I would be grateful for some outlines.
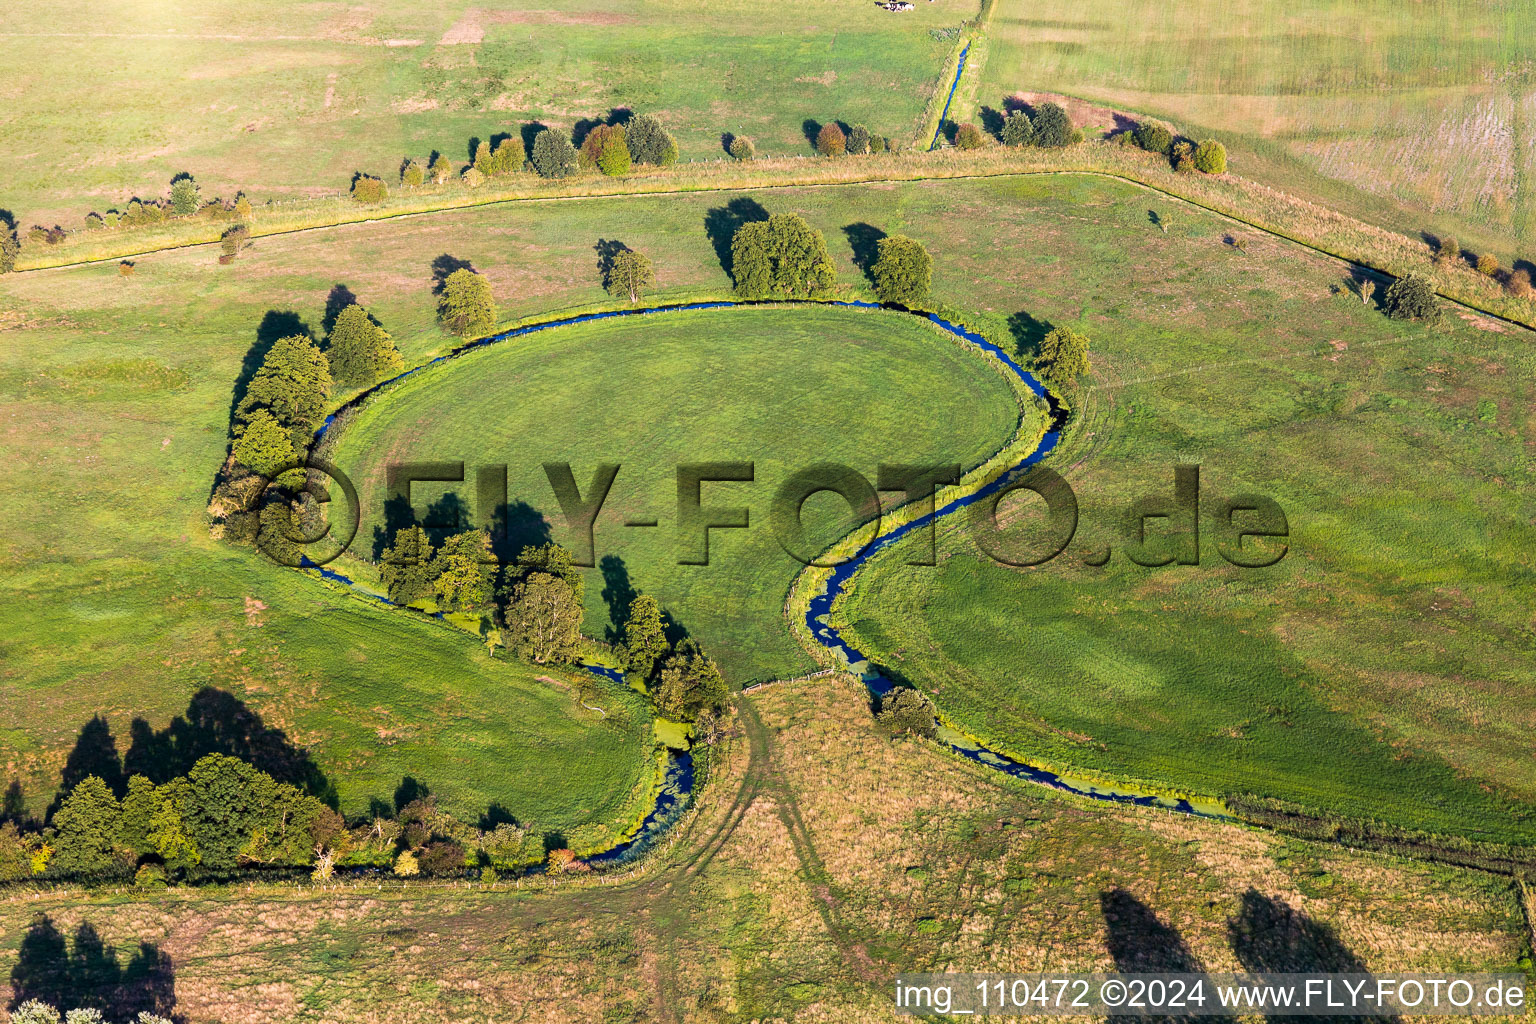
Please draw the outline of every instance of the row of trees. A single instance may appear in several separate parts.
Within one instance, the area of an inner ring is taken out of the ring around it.
[[[212,221],[245,221],[251,216],[252,205],[244,192],[238,192],[233,200],[204,199],[200,186],[191,174],[183,172],[172,178],[167,196],[144,199],[136,196],[121,209],[110,208],[103,212],[89,211],[83,219],[84,229],[92,231],[157,224],[176,219],[199,218]],[[67,234],[62,227],[48,228],[35,224],[28,232],[28,240],[53,244],[63,241]]]
[[[821,126],[815,135],[814,148],[819,155],[826,157],[838,157],[846,155],[863,155],[887,152],[891,149],[890,140],[872,132],[862,124],[857,124],[845,129],[839,122],[832,122]],[[749,139],[746,154],[737,154],[734,139],[729,153],[738,160],[750,159],[753,152]]]
[[[106,1020],[101,1011],[94,1008],[75,1008],[62,1015],[57,1008],[40,1000],[33,999],[22,1003],[9,1013],[9,1024],[105,1024]],[[131,1024],[175,1024],[171,1019],[151,1012],[140,1011]]]
[[[585,170],[612,176],[628,174],[635,165],[669,166],[679,158],[676,139],[650,114],[617,117],[584,132],[579,150],[570,134],[544,127],[534,135],[531,148],[526,148],[521,134],[501,134],[475,144],[470,162],[457,173],[465,187],[478,188],[488,180],[531,172],[545,178],[564,178]],[[441,153],[434,153],[426,163],[415,157],[404,158],[398,172],[399,185],[406,190],[447,183],[454,175],[453,164]],[[359,203],[376,204],[388,197],[388,186],[382,178],[361,173],[354,176],[350,195]]]
[[[732,238],[731,263],[736,293],[743,298],[803,298],[830,295],[836,284],[836,270],[822,233],[812,227],[797,213],[779,213],[762,220],[751,220],[737,228]],[[915,307],[926,301],[931,287],[932,259],[921,242],[903,235],[883,236],[877,244],[876,257],[868,269],[880,301]]]
[[[1207,174],[1224,174],[1227,168],[1227,154],[1223,144],[1213,139],[1197,141],[1175,135],[1167,126],[1151,121],[1142,121],[1135,128],[1116,136],[1122,144],[1132,142],[1141,149],[1167,157],[1174,170],[1186,173],[1196,171]]]
[[[1453,236],[1441,236],[1437,241],[1433,261],[1435,265],[1448,269],[1453,269],[1469,264],[1482,274],[1500,282],[1513,297],[1529,299],[1533,293],[1532,273],[1528,267],[1504,268],[1496,255],[1490,252],[1473,255],[1465,252]]]
[[[997,142],[1010,147],[1033,146],[1043,148],[1061,148],[1081,142],[1084,138],[1083,132],[1074,125],[1064,107],[1054,102],[1043,102],[1032,108],[1014,107],[998,126],[994,137],[973,123],[965,122],[955,128],[954,145],[961,150],[975,150]]]

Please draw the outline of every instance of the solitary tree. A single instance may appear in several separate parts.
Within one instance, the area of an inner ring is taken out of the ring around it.
[[[1461,249],[1457,240],[1452,236],[1442,236],[1438,241],[1435,257],[1435,263],[1444,266],[1453,266],[1461,260]]]
[[[224,255],[232,259],[240,253],[248,242],[250,234],[248,226],[244,224],[237,224],[225,230],[221,236],[221,250]]]
[[[581,604],[567,582],[549,573],[535,572],[514,587],[512,598],[506,610],[506,626],[514,645],[530,660],[537,664],[572,660],[576,656],[582,612]]]
[[[438,318],[443,327],[451,333],[461,337],[477,336],[490,330],[496,323],[498,312],[489,284],[482,276],[467,268],[455,271],[447,277],[438,305]]]
[[[1051,148],[1058,148],[1066,146],[1072,141],[1073,125],[1064,108],[1053,102],[1046,102],[1039,105],[1032,119],[1036,145]]]
[[[755,147],[751,139],[744,136],[735,136],[731,141],[729,148],[729,153],[732,158],[738,161],[749,161],[755,158]]]
[[[1001,140],[1003,144],[1016,147],[1030,145],[1034,140],[1034,129],[1031,119],[1024,110],[1015,110],[1009,114],[1003,125],[1001,132]]]
[[[1440,314],[1433,285],[1428,279],[1417,274],[1411,274],[1406,277],[1397,279],[1387,288],[1384,298],[1385,309],[1391,318],[1402,320],[1436,320]]]
[[[258,474],[270,478],[283,469],[294,466],[297,459],[297,452],[289,433],[273,416],[268,409],[262,408],[256,410],[232,444],[232,453],[237,463]]]
[[[752,299],[774,295],[792,297],[825,294],[835,285],[835,270],[821,232],[814,230],[797,213],[773,214],[768,220],[748,222],[736,230],[732,246],[732,267],[738,294]]]
[[[820,127],[815,142],[815,150],[824,157],[835,157],[844,155],[846,151],[846,138],[840,126],[833,121]]]
[[[906,236],[894,235],[880,239],[877,248],[877,258],[871,269],[877,293],[882,301],[910,306],[920,303],[928,296],[931,282],[932,259],[921,242]]]
[[[339,313],[328,336],[327,351],[332,377],[339,383],[354,387],[371,385],[403,370],[403,361],[391,337],[360,305],[350,304]]]
[[[979,127],[972,123],[968,122],[959,125],[956,132],[955,145],[962,150],[975,150],[983,147],[986,142],[986,137]]]
[[[191,175],[184,173],[172,178],[170,196],[172,212],[178,216],[189,216],[197,213],[201,205],[199,187]]]
[[[424,600],[434,594],[433,582],[435,578],[432,546],[426,531],[417,524],[396,530],[392,545],[382,552],[380,562],[380,578],[392,603],[405,605]]]
[[[608,277],[607,289],[612,295],[627,295],[632,304],[637,303],[647,289],[655,285],[655,276],[651,261],[642,253],[629,249],[624,249],[613,258]]]
[[[577,153],[566,136],[550,129],[546,129],[539,133],[534,142],[531,161],[536,172],[541,176],[547,178],[563,178],[575,173],[577,166]]]
[[[248,424],[258,409],[266,409],[290,434],[296,445],[307,447],[311,436],[322,418],[333,387],[327,360],[312,340],[306,336],[298,335],[276,340],[251,380],[237,409],[237,420]]]
[[[625,669],[644,681],[648,681],[654,673],[656,666],[669,649],[659,605],[654,597],[642,595],[635,598],[631,603],[625,629],[623,650]]]
[[[676,162],[678,149],[675,139],[667,132],[656,118],[647,114],[639,114],[628,121],[625,126],[627,147],[635,163],[666,166]]]
[[[1195,168],[1205,174],[1225,174],[1227,167],[1227,155],[1224,145],[1218,141],[1208,139],[1200,142],[1195,149],[1193,156]]]

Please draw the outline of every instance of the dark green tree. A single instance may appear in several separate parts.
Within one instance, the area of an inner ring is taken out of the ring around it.
[[[564,134],[546,128],[536,136],[532,152],[531,162],[536,172],[541,176],[547,178],[565,178],[575,173],[578,166],[578,154]]]
[[[412,525],[398,530],[394,535],[393,544],[381,553],[380,576],[390,600],[397,604],[410,604],[424,600],[434,595],[433,549],[426,531],[419,526]]]
[[[1433,321],[1439,318],[1440,312],[1433,284],[1426,278],[1416,273],[1396,280],[1387,288],[1384,298],[1384,308],[1392,319]]]
[[[863,155],[870,152],[871,133],[863,124],[855,124],[848,133],[846,140],[846,153],[853,155]]]
[[[74,787],[53,818],[56,851],[50,865],[56,872],[67,875],[86,875],[102,873],[123,863],[119,853],[121,842],[120,804],[106,783],[96,776],[89,776]]]
[[[737,294],[751,298],[774,296],[793,297],[821,295],[831,291],[835,284],[835,269],[821,232],[813,230],[798,213],[773,214],[768,220],[748,222],[736,230],[732,246],[732,260]]]
[[[557,543],[551,542],[541,545],[530,545],[522,548],[513,566],[509,567],[508,580],[512,583],[519,582],[537,572],[543,572],[565,581],[571,588],[579,603],[584,597],[585,580],[579,568],[574,564],[572,552]]]
[[[1070,328],[1053,328],[1042,340],[1034,364],[1047,384],[1070,402],[1075,401],[1079,388],[1079,378],[1089,372],[1089,338]]]
[[[1038,106],[1032,119],[1036,146],[1051,148],[1060,148],[1068,145],[1072,142],[1073,125],[1064,108],[1053,102],[1045,102]]]
[[[161,799],[157,794],[157,786],[143,775],[134,775],[128,780],[127,791],[121,803],[120,832],[122,845],[139,856],[156,852],[151,838],[155,816],[160,809]]]
[[[289,433],[296,446],[307,450],[309,441],[322,419],[333,388],[328,363],[318,346],[307,336],[297,335],[277,340],[266,355],[261,366],[251,380],[237,410],[237,420],[248,424],[258,409],[266,409]]]
[[[666,166],[677,161],[678,149],[675,139],[667,132],[656,118],[647,114],[640,114],[628,121],[625,126],[627,147],[634,163]]]
[[[631,602],[625,629],[623,650],[625,670],[647,682],[669,649],[659,604],[653,596],[640,595]]]
[[[276,783],[268,776],[244,761],[221,754],[210,754],[199,760],[188,774],[186,790],[176,794],[187,802],[178,815],[184,820],[188,836],[199,852],[202,868],[227,872],[239,866],[242,854],[252,835],[269,810],[275,794]]]
[[[1137,145],[1146,151],[1166,156],[1170,154],[1174,139],[1172,132],[1164,126],[1150,121],[1142,121],[1134,130],[1134,138]]]
[[[664,662],[653,698],[657,712],[661,717],[680,722],[696,722],[702,715],[715,713],[724,708],[729,699],[729,690],[715,662],[706,656],[697,643],[690,638],[685,638]]]
[[[877,248],[877,259],[870,269],[880,301],[910,306],[918,305],[927,298],[931,284],[932,260],[925,248],[919,241],[903,235],[892,235],[879,240]]]
[[[350,304],[339,313],[328,335],[326,353],[335,382],[352,387],[368,386],[399,373],[403,368],[403,361],[390,335],[358,304]]]
[[[1015,110],[1009,114],[1003,125],[1001,132],[1001,140],[1003,144],[1016,147],[1031,145],[1034,141],[1034,131],[1033,124],[1028,114],[1022,110]]]
[[[447,277],[438,305],[438,320],[446,330],[460,337],[474,337],[489,331],[496,323],[498,312],[489,284],[482,276],[467,268],[455,271]]]

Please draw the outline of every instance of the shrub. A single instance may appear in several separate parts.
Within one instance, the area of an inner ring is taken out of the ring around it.
[[[983,132],[974,124],[967,122],[960,124],[956,132],[955,143],[957,147],[963,150],[973,150],[981,148],[985,145],[986,138]]]
[[[1530,271],[1524,268],[1520,268],[1513,271],[1508,278],[1506,286],[1512,296],[1523,299],[1531,297],[1533,289]]]
[[[625,124],[627,145],[634,163],[667,166],[676,162],[678,151],[675,139],[665,130],[657,119],[650,115],[640,113]]]
[[[407,158],[402,165],[400,173],[400,184],[406,188],[414,188],[422,186],[426,180],[426,169],[417,158]]]
[[[877,293],[882,301],[913,306],[927,298],[931,281],[932,259],[922,244],[916,240],[905,236],[893,235],[880,240],[877,247],[878,256],[871,270]]]
[[[1172,151],[1172,163],[1174,171],[1184,173],[1191,173],[1194,169],[1194,147],[1188,140],[1179,140],[1174,143]]]
[[[60,1024],[60,1014],[54,1007],[35,999],[22,1003],[11,1011],[9,1018],[11,1024]]]
[[[351,191],[352,198],[359,203],[368,204],[375,204],[383,201],[387,196],[387,186],[383,180],[375,176],[364,174],[358,174],[354,179]]]
[[[233,210],[235,216],[240,219],[247,220],[250,218],[252,211],[252,206],[248,198],[243,192],[239,192],[236,197]]]
[[[815,148],[818,154],[825,157],[836,157],[844,155],[846,151],[846,138],[841,128],[835,123],[828,123],[820,128],[815,141]]]
[[[239,224],[225,230],[221,236],[221,251],[232,258],[238,255],[249,241],[250,232],[248,226]]]
[[[136,889],[145,890],[161,890],[167,888],[167,879],[166,872],[163,866],[155,863],[146,863],[136,870],[133,884]]]
[[[732,139],[729,148],[729,155],[737,161],[749,161],[755,158],[755,146],[749,138],[742,136],[737,136]]]
[[[0,219],[0,274],[11,272],[14,268],[20,251],[20,243],[13,226],[7,221]]]
[[[1027,113],[1022,110],[1016,110],[1011,113],[1004,122],[1000,135],[1003,144],[1016,147],[1030,145],[1034,140],[1034,130],[1032,122]]]
[[[929,698],[918,690],[907,687],[900,687],[892,690],[880,698],[876,717],[878,722],[888,730],[892,737],[911,734],[931,738],[936,735],[936,712]]]
[[[480,275],[467,268],[454,271],[446,280],[438,305],[438,319],[445,329],[461,337],[469,337],[484,333],[494,326],[498,313],[489,283]]]
[[[109,229],[114,228],[119,224],[120,214],[114,210],[108,210],[102,216],[104,226]]]
[[[1439,309],[1433,284],[1426,278],[1415,273],[1392,282],[1385,294],[1385,309],[1391,318],[1401,320],[1416,320],[1433,321],[1439,317]]]
[[[1206,174],[1225,174],[1227,167],[1227,155],[1223,144],[1218,141],[1209,139],[1200,141],[1193,154],[1194,169]]]
[[[749,222],[737,229],[732,242],[732,268],[738,295],[749,298],[760,298],[769,296],[794,297],[825,294],[835,286],[835,269],[821,233],[813,229],[797,213],[774,214],[766,221]]]
[[[192,176],[184,172],[171,180],[170,200],[172,212],[178,216],[190,216],[197,213],[201,205],[199,187]]]
[[[870,152],[871,135],[868,129],[861,124],[852,126],[847,136],[846,143],[846,152],[855,155],[863,155]]]
[[[1133,132],[1135,144],[1146,151],[1167,156],[1171,151],[1174,139],[1171,131],[1163,125],[1148,121],[1139,123]]]
[[[440,185],[446,183],[452,174],[452,164],[442,153],[435,153],[431,159],[428,170],[428,175],[433,184]]]
[[[577,169],[577,153],[567,137],[550,129],[545,129],[535,139],[531,159],[535,171],[541,176],[547,178],[562,178],[572,175]]]
[[[444,875],[463,870],[466,865],[465,848],[451,840],[439,840],[428,844],[418,856],[419,869],[430,875]]]
[[[397,877],[413,877],[419,875],[420,869],[416,856],[411,851],[402,851],[395,860],[392,871]]]
[[[482,171],[477,167],[473,166],[468,166],[464,170],[460,177],[461,183],[465,186],[472,189],[480,187],[486,181],[486,177]]]
[[[86,230],[90,231],[99,230],[104,227],[104,221],[101,215],[94,212],[89,212],[84,219],[84,225]]]
[[[1442,236],[1438,241],[1434,262],[1439,265],[1446,266],[1454,265],[1460,260],[1461,250],[1458,241],[1452,236]]]
[[[493,173],[492,162],[492,151],[489,142],[480,140],[473,155],[472,167],[483,175],[489,176]]]
[[[135,265],[132,261],[126,260],[122,260],[119,264],[119,272],[120,276],[132,276],[135,272]]]
[[[870,137],[869,152],[873,154],[891,152],[890,140],[883,136],[872,133]]]
[[[392,545],[383,551],[380,561],[380,578],[391,601],[397,604],[408,605],[425,599],[433,595],[433,552],[429,537],[421,527],[413,525],[395,532]]]
[[[1048,148],[1061,148],[1070,144],[1074,127],[1065,109],[1053,102],[1044,102],[1037,107],[1032,120],[1036,145]]]
[[[1476,266],[1478,271],[1483,274],[1491,277],[1497,275],[1500,269],[1500,264],[1498,258],[1494,255],[1490,253],[1483,253],[1478,258]]]

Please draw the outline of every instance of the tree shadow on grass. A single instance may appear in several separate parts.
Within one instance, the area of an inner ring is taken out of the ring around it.
[[[497,560],[505,565],[513,562],[525,547],[539,546],[551,543],[553,539],[549,522],[542,513],[525,501],[519,500],[498,505],[493,514],[490,534],[492,550]]]
[[[142,718],[134,718],[130,728],[131,745],[123,760],[125,775],[142,775],[158,785],[185,774],[203,757],[217,753],[241,759],[281,782],[291,784],[334,808],[338,805],[335,789],[305,749],[294,744],[283,730],[265,725],[260,715],[232,694],[214,687],[204,687],[193,696],[184,715],[174,718],[165,729],[156,731]]]
[[[609,623],[605,630],[605,640],[615,644],[623,642],[631,604],[639,595],[633,586],[624,560],[619,556],[609,554],[600,559],[599,567],[603,581],[601,596],[608,608]]]
[[[819,134],[824,126],[822,123],[814,119],[808,118],[803,120],[802,125],[802,131],[806,140],[814,151]]]
[[[1049,322],[1038,319],[1026,311],[1020,311],[1010,315],[1007,322],[1009,331],[1015,343],[1017,356],[1026,359],[1033,359],[1038,355],[1041,343],[1051,329]]]
[[[322,320],[322,329],[326,335],[330,334],[340,313],[350,306],[358,303],[358,298],[346,284],[338,283],[333,286],[328,295]]]
[[[630,250],[629,246],[617,240],[605,239],[599,239],[594,247],[597,257],[597,267],[603,287],[607,289],[611,284],[614,262],[620,254]]]
[[[982,106],[979,110],[979,120],[981,129],[995,138],[1000,138],[1006,117],[1005,113],[990,106]]]
[[[71,951],[64,935],[47,915],[39,915],[32,921],[19,946],[17,961],[10,974],[12,1011],[28,1000],[39,1000],[61,1010],[96,1009],[109,1021],[130,1021],[141,1013],[157,1014],[175,1020],[174,967],[170,957],[153,943],[141,942],[123,965],[116,948],[106,944],[92,924],[83,921],[74,932]]]
[[[704,229],[726,274],[733,277],[732,244],[736,232],[743,224],[770,219],[768,211],[754,199],[747,197],[736,197],[723,206],[709,209],[704,217]]]
[[[874,283],[872,268],[878,256],[878,243],[887,236],[887,232],[865,222],[857,222],[844,226],[843,230],[852,251],[852,261],[865,275],[870,282]]]
[[[471,261],[460,259],[444,252],[431,262],[433,282],[432,295],[441,295],[446,285],[447,278],[457,271],[463,269],[473,271],[474,267]]]
[[[46,812],[45,820],[51,821],[55,813],[78,784],[88,777],[94,776],[101,779],[116,796],[121,797],[125,793],[126,782],[122,763],[113,734],[106,719],[96,714],[84,724],[61,772],[60,786]]]
[[[1105,946],[1119,973],[1162,973],[1205,974],[1205,968],[1176,929],[1163,923],[1150,908],[1124,889],[1118,888],[1100,892],[1100,904],[1106,930]],[[1191,1015],[1126,1016],[1120,1015],[1107,1018],[1115,1022],[1153,1021],[1165,1024],[1196,1020]]]
[[[535,142],[539,134],[550,128],[541,122],[535,121],[523,124],[519,129],[524,145],[526,154],[531,158]]]

